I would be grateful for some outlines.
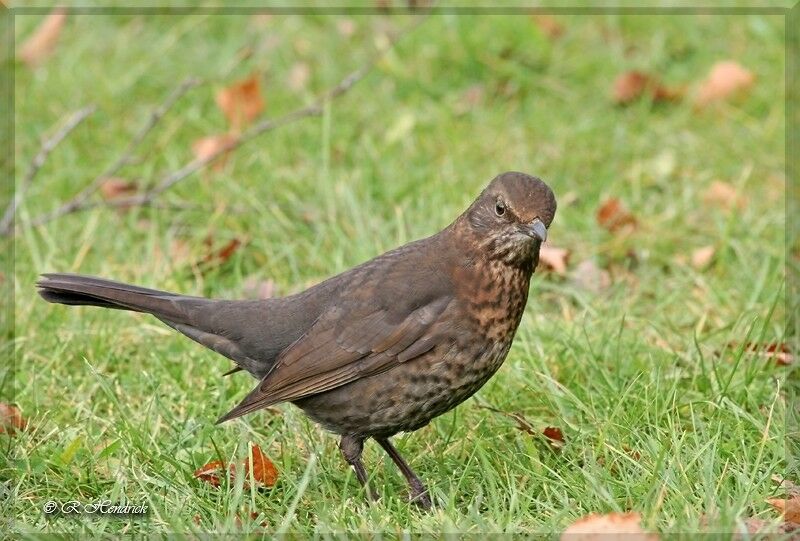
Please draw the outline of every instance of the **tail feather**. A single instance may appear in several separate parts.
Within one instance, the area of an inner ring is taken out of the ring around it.
[[[70,305],[87,305],[149,313],[176,322],[185,322],[187,304],[194,305],[208,301],[202,298],[181,296],[166,292],[89,276],[59,273],[55,274],[44,274],[37,284],[39,295],[48,302]],[[197,302],[187,303],[190,299]]]

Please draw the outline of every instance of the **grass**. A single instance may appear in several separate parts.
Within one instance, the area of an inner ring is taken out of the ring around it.
[[[238,532],[281,531],[323,535],[334,532],[559,532],[584,513],[635,510],[647,528],[666,533],[741,531],[748,516],[778,520],[764,500],[779,493],[770,476],[786,472],[784,368],[742,350],[742,343],[786,341],[783,17],[777,16],[559,16],[566,34],[551,42],[527,16],[434,16],[397,46],[372,74],[319,117],[274,132],[239,150],[223,170],[190,177],[162,198],[167,206],[121,213],[102,209],[76,214],[17,235],[10,283],[15,295],[13,339],[2,348],[15,354],[14,398],[30,423],[16,439],[3,436],[2,473],[14,498],[7,504],[17,533],[62,532],[84,535],[169,532]],[[403,480],[380,448],[369,442],[364,458],[382,502],[368,508],[333,439],[289,406],[221,426],[213,423],[254,385],[246,376],[220,377],[230,364],[142,315],[47,305],[34,294],[34,282],[41,271],[84,272],[188,294],[239,298],[246,278],[274,279],[278,294],[287,294],[450,223],[493,175],[512,168],[546,178],[561,202],[550,242],[571,249],[571,267],[588,258],[612,272],[613,285],[596,293],[551,273],[536,273],[527,310],[505,366],[473,399],[396,444],[430,486],[439,507],[422,515],[405,503]],[[368,59],[381,28],[403,26],[405,16],[353,16],[357,30],[349,39],[336,30],[341,16],[193,16],[72,15],[53,58],[37,72],[16,66],[16,179],[37,150],[41,135],[72,111],[92,101],[99,110],[52,154],[19,210],[22,220],[56,207],[113,160],[152,108],[187,75],[211,81],[183,98],[148,140],[139,162],[123,170],[123,176],[147,182],[187,161],[195,138],[224,131],[224,120],[213,104],[213,90],[255,71],[263,73],[268,115],[280,114],[304,103]],[[701,80],[716,61],[730,58],[753,70],[759,79],[748,97],[700,112],[689,104],[613,106],[608,95],[614,77],[629,68],[653,71],[671,85]],[[213,459],[243,456],[249,442],[257,442],[278,466],[280,479],[272,490],[245,489],[241,478],[219,490],[192,478],[194,470]],[[41,512],[45,501],[104,500],[149,504],[147,519],[51,518]],[[640,221],[631,235],[612,235],[596,225],[595,211],[603,199],[619,197]],[[201,275],[186,264],[201,258],[209,235],[219,245],[234,237],[248,241],[227,263]],[[748,204],[734,212],[705,203],[702,194],[716,178],[733,184]],[[535,428],[561,427],[567,444],[556,453],[541,436],[518,430],[513,420],[480,405],[523,415]],[[717,248],[713,265],[701,271],[684,262],[694,249],[710,244]],[[312,76],[305,91],[289,90],[287,76],[296,62],[308,63]],[[41,17],[18,14],[14,33],[19,44]],[[484,90],[473,106],[465,108],[463,95],[474,84]]]

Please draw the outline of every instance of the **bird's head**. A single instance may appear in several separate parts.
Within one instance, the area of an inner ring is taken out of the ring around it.
[[[519,172],[506,172],[493,179],[462,217],[484,256],[491,259],[498,259],[512,265],[535,266],[541,244],[546,240],[548,229],[554,217],[556,209],[556,201],[552,190],[541,179]]]

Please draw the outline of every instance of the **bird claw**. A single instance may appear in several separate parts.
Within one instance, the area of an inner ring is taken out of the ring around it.
[[[426,511],[432,509],[432,502],[430,497],[426,490],[422,489],[423,490],[413,490],[409,497],[409,501],[413,504],[421,509]]]

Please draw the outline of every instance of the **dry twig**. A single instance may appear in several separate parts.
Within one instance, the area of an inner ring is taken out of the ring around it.
[[[31,162],[26,173],[0,221],[0,234],[7,235],[13,232],[16,211],[26,192],[45,163],[49,155],[72,131],[95,111],[95,106],[90,105],[72,114],[69,118],[54,134],[43,141],[39,150]]]
[[[106,171],[74,197],[53,211],[31,219],[27,225],[38,226],[65,215],[97,207],[126,207],[151,205],[161,194],[192,174],[204,168],[221,156],[238,148],[256,137],[280,127],[291,124],[305,118],[321,115],[329,102],[343,95],[370,73],[380,59],[404,36],[419,25],[425,18],[420,18],[393,38],[364,65],[346,76],[336,85],[321,95],[310,104],[273,119],[264,119],[239,136],[232,139],[230,143],[219,148],[213,153],[201,158],[196,158],[178,169],[166,174],[153,186],[140,194],[103,201],[91,200],[91,196],[98,191],[104,180],[111,176],[128,163],[134,150],[175,101],[198,82],[194,80],[184,82],[151,116],[148,122],[131,142],[118,160]]]

